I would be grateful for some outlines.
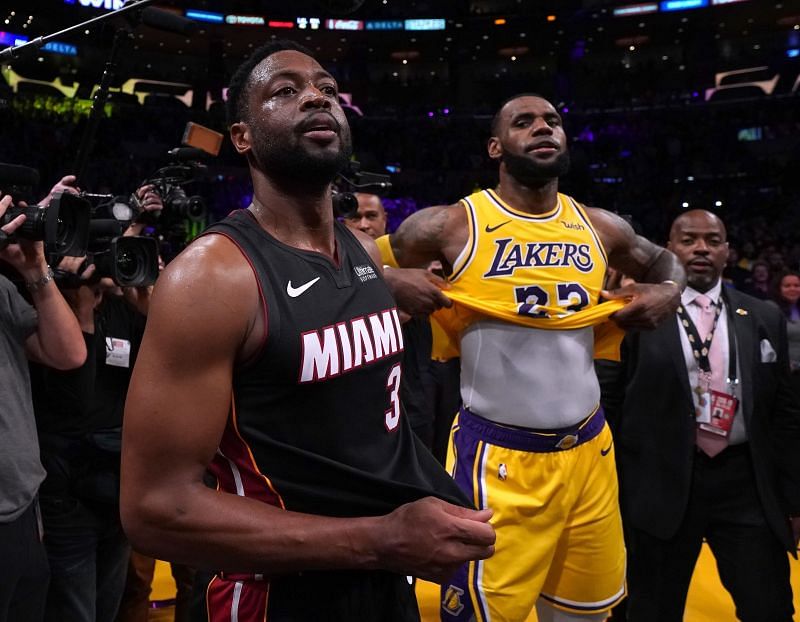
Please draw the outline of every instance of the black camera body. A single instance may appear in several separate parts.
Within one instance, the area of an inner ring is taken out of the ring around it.
[[[155,282],[159,272],[158,259],[158,242],[154,238],[143,236],[122,236],[127,224],[114,219],[95,219],[90,222],[90,237],[86,262],[95,264],[95,279],[108,277],[113,279],[116,284],[122,287],[141,287],[151,285]]]
[[[172,160],[168,165],[157,170],[154,176],[144,181],[142,185],[152,185],[155,191],[161,199],[164,206],[163,213],[153,218],[163,218],[170,221],[188,220],[192,222],[204,222],[207,215],[207,207],[203,198],[198,195],[188,196],[183,186],[196,180],[198,174],[204,171],[206,167],[198,161],[208,155],[200,150],[191,148],[177,148],[169,151],[168,154]],[[130,198],[130,206],[134,212],[134,217],[139,216],[139,221],[146,221],[149,217],[143,209],[143,205],[134,192]]]
[[[0,226],[4,226],[23,213],[26,218],[23,224],[12,234],[6,237],[4,244],[13,243],[18,238],[44,242],[46,254],[57,256],[80,256],[86,253],[89,235],[89,224],[91,216],[91,205],[85,198],[66,192],[54,194],[48,206],[10,207],[0,220]]]
[[[349,219],[357,216],[358,202],[354,192],[360,191],[378,194],[383,194],[391,188],[392,184],[388,175],[367,172],[361,170],[360,163],[356,161],[350,161],[346,169],[338,175],[337,183],[334,187],[332,195],[334,214],[338,217]]]
[[[154,238],[143,236],[117,236],[110,240],[107,250],[92,253],[91,257],[96,269],[95,275],[101,278],[110,276],[117,285],[123,287],[144,287],[154,284],[159,272],[158,257],[158,243]]]
[[[103,278],[111,278],[116,285],[123,287],[145,287],[153,284],[159,273],[158,257],[159,253],[158,242],[154,238],[143,236],[122,236],[127,224],[114,219],[92,219],[89,223],[88,241],[84,266],[95,265],[95,271],[89,282],[94,284]],[[63,289],[75,289],[86,283],[77,274],[57,269],[54,272],[57,285]],[[51,259],[50,263],[57,263],[57,259]]]

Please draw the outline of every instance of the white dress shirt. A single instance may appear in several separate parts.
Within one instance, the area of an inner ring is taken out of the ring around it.
[[[699,397],[694,390],[698,385],[699,367],[693,355],[691,346],[680,318],[676,316],[676,320],[678,324],[682,348],[687,369],[695,408],[699,408]],[[739,403],[729,436],[729,444],[734,445],[747,441],[747,434],[741,408],[741,392],[740,383],[734,385],[728,384],[727,392],[737,397]],[[721,341],[726,378],[728,373],[729,361],[728,317],[726,306],[723,299],[722,311],[719,317],[713,339]],[[681,296],[681,304],[694,323],[698,324],[698,317],[702,310],[693,302],[700,293],[687,285]],[[708,291],[703,293],[716,305],[720,300],[722,291],[721,279]],[[737,368],[736,373],[737,379],[741,380],[740,356],[737,356]]]

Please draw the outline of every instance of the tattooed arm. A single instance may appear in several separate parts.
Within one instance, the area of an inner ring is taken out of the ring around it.
[[[607,251],[610,267],[637,281],[602,293],[606,299],[628,299],[628,305],[610,316],[622,329],[651,329],[673,316],[680,302],[680,295],[686,283],[685,271],[673,253],[637,235],[628,223],[619,216],[598,208],[587,208],[587,212]]]
[[[468,236],[468,227],[465,209],[460,203],[448,206],[434,206],[419,211],[413,214],[403,222],[395,233],[390,236],[392,250],[398,263],[402,267],[426,268],[433,260],[441,260],[445,273],[449,274],[453,263],[467,242]]]

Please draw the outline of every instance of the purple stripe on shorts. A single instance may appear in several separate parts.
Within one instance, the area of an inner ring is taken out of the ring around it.
[[[606,424],[601,406],[597,411],[576,425],[564,428],[545,430],[530,430],[497,424],[472,413],[468,409],[462,408],[459,414],[460,431],[466,432],[466,436],[475,437],[494,445],[516,450],[543,453],[567,450],[590,440],[598,435]]]
[[[465,563],[461,565],[449,581],[443,582],[441,588],[441,620],[451,620],[455,622],[468,622],[474,619],[474,611],[469,586],[469,569],[470,565]],[[471,499],[475,499],[473,484],[474,464],[482,459],[482,453],[478,453],[479,439],[473,434],[467,434],[459,427],[453,432],[453,442],[456,459],[455,469],[453,477],[457,484],[467,495]],[[477,499],[479,505],[481,499],[480,494]]]

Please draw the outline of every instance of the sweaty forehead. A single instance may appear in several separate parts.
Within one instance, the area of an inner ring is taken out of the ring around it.
[[[294,50],[284,50],[272,54],[261,61],[252,71],[250,77],[251,84],[263,84],[280,74],[294,74],[312,76],[328,74],[315,59],[301,52]]]

